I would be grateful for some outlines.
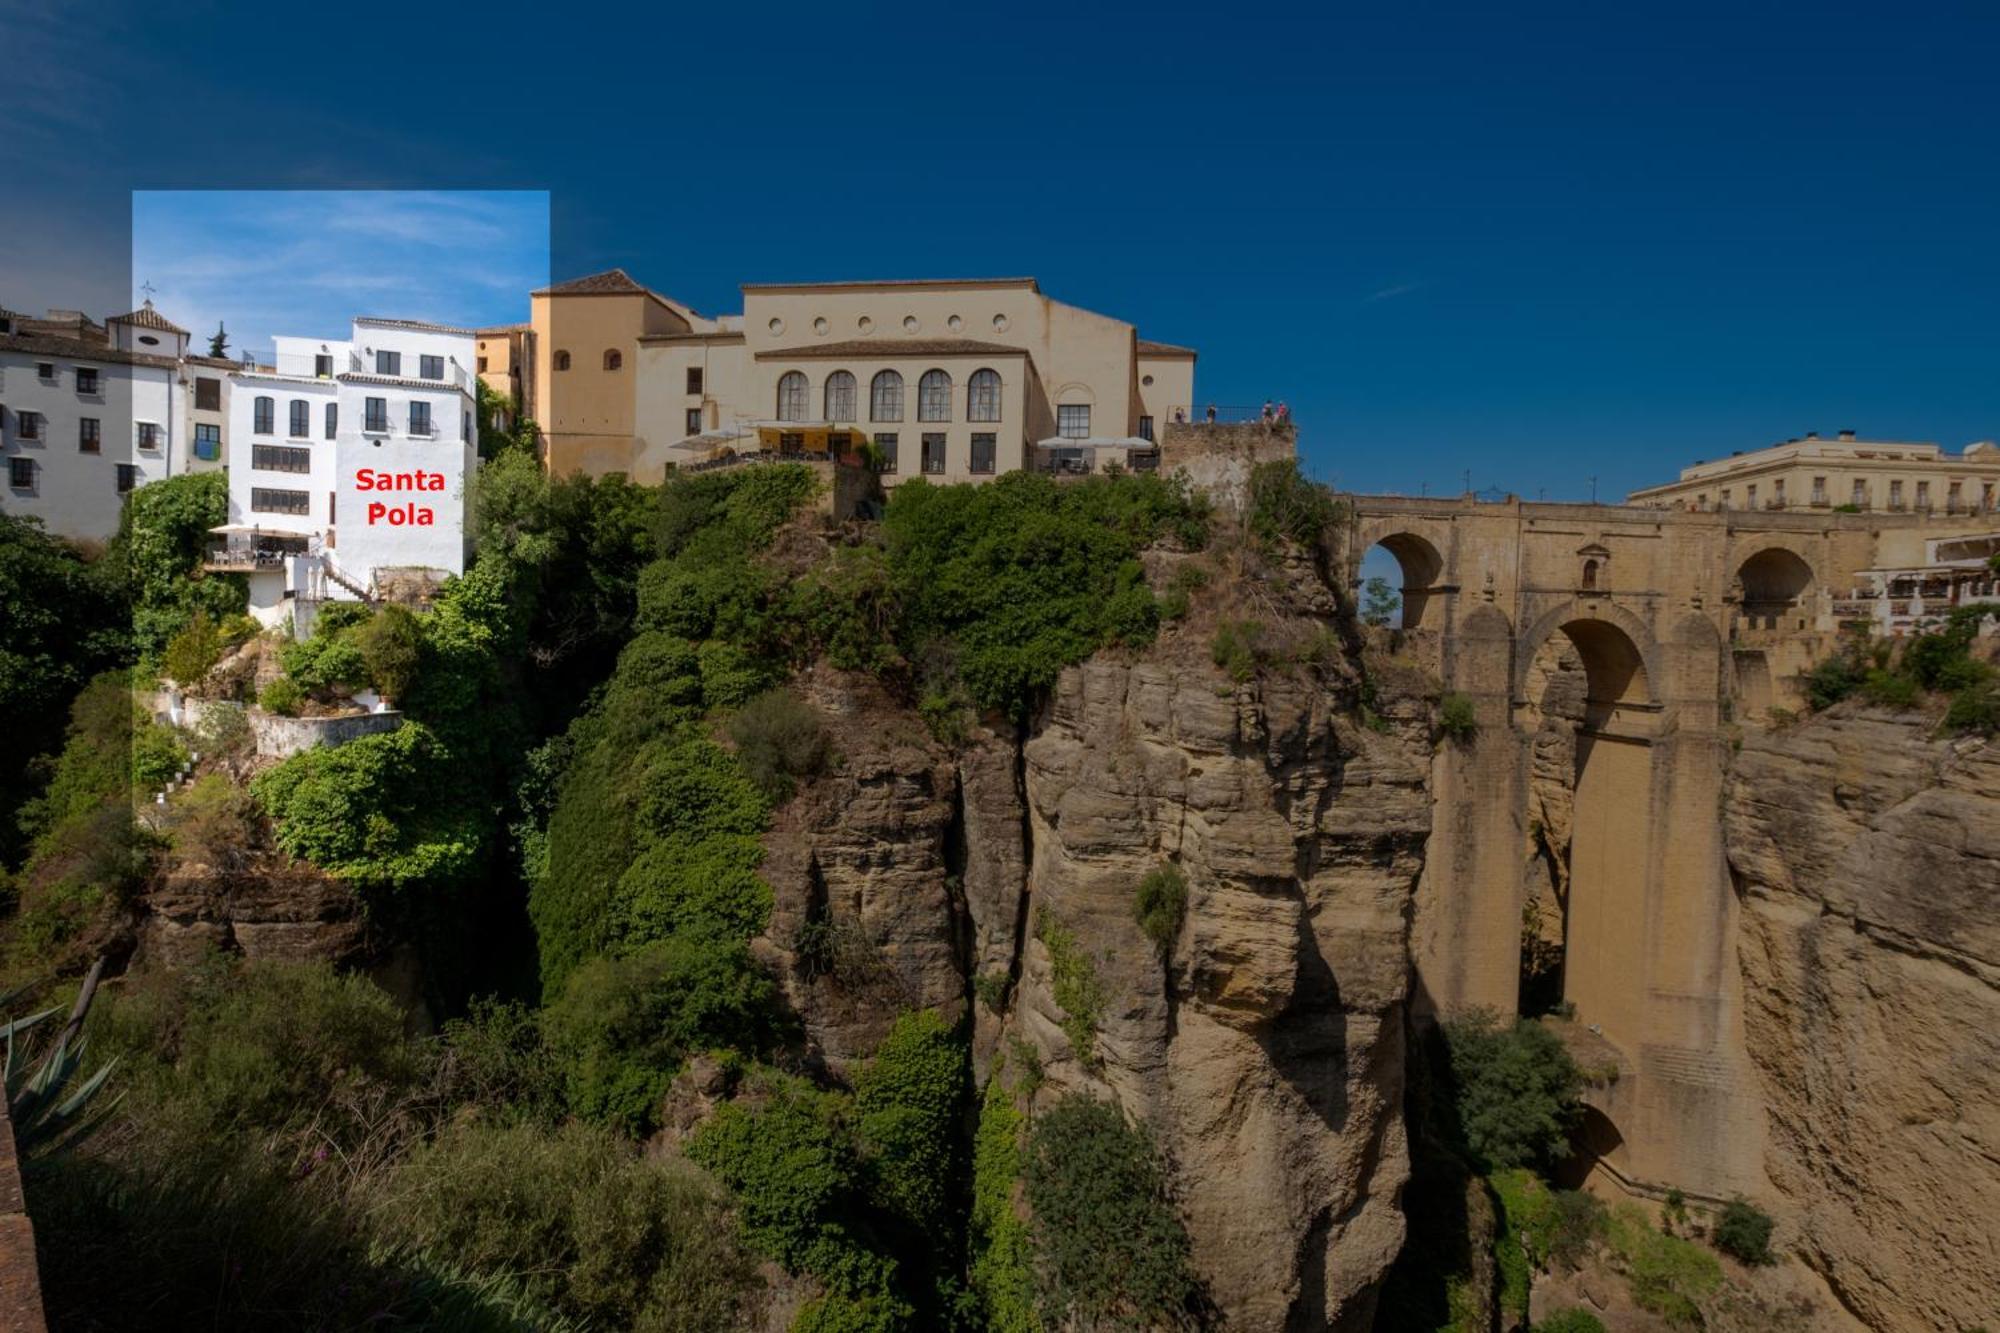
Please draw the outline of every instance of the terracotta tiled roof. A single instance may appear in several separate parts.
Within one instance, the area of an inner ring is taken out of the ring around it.
[[[1026,356],[1026,349],[970,339],[924,339],[880,338],[807,345],[756,353],[759,360],[779,360],[809,358],[847,358],[877,360],[922,357],[979,356],[985,357]]]
[[[114,317],[114,321],[152,329],[176,333],[187,336],[189,331],[173,323],[158,313],[149,299],[139,309]]]
[[[740,291],[790,291],[836,289],[900,288],[971,288],[982,289],[1024,287],[1032,291],[1040,290],[1033,277],[999,277],[994,278],[848,280],[813,282],[769,282],[740,284]]]
[[[523,322],[479,328],[474,331],[477,336],[488,337],[528,331],[533,327],[530,323]]]
[[[535,291],[533,295],[641,294],[650,294],[650,289],[639,283],[620,267],[606,271],[560,282]]]
[[[1198,355],[1195,349],[1183,346],[1143,339],[1137,341],[1137,354],[1141,356],[1168,357],[1178,357],[1183,356],[1192,358]]]
[[[46,334],[0,335],[0,352],[13,352],[70,358],[78,361],[172,368],[177,364],[173,358],[120,350],[104,343]]]
[[[343,383],[395,386],[449,392],[460,391],[457,385],[448,381],[422,379],[407,377],[387,376],[357,372],[349,372],[336,375],[336,379]]]

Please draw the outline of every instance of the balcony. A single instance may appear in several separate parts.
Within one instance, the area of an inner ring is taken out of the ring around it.
[[[269,532],[237,525],[213,530],[203,558],[203,570],[220,573],[248,573],[283,570],[290,559],[298,556],[315,554],[318,549],[318,539],[304,535]]]

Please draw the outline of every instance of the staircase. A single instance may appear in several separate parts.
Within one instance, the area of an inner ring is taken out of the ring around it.
[[[323,552],[321,559],[322,569],[327,578],[356,597],[360,601],[366,604],[374,604],[379,600],[370,589],[342,572],[339,568],[331,552]]]

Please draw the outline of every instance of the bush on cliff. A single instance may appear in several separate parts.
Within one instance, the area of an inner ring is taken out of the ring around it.
[[[1507,1024],[1490,1010],[1477,1009],[1443,1024],[1451,1082],[1451,1105],[1461,1146],[1486,1170],[1557,1162],[1569,1154],[1569,1135],[1578,1114],[1582,1075],[1558,1037],[1543,1024],[1526,1018]]]
[[[1725,1206],[1716,1224],[1713,1239],[1717,1248],[1748,1265],[1759,1266],[1775,1262],[1770,1243],[1775,1224],[1771,1217],[1739,1196]]]

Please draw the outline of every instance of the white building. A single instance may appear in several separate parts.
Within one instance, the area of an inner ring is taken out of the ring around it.
[[[116,532],[126,491],[187,469],[191,458],[190,419],[182,367],[189,334],[158,314],[148,302],[137,310],[107,320],[101,331],[79,316],[70,329],[52,320],[32,320],[0,309],[0,457],[7,473],[0,481],[0,512],[39,517],[50,531],[74,538],[104,539]]]
[[[433,583],[464,569],[475,459],[474,333],[411,320],[355,318],[349,340],[279,337],[272,369],[234,372],[229,378],[230,518],[208,565],[250,575],[252,614],[273,623],[293,611],[288,601],[373,597],[394,582],[413,579]]]

